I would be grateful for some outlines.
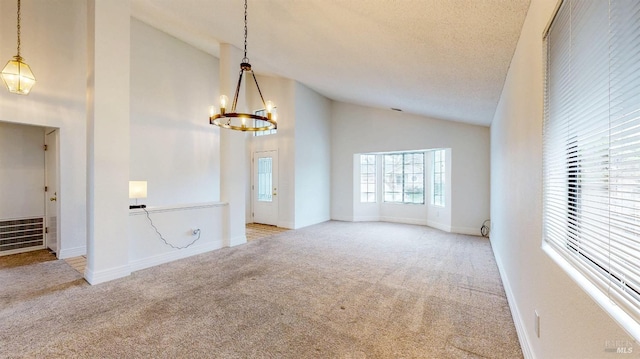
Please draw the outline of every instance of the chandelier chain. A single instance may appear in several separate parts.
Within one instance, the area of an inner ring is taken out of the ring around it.
[[[20,57],[20,51],[21,43],[20,39],[21,35],[21,26],[20,22],[21,16],[21,1],[19,0],[17,2],[17,57]]]
[[[252,70],[247,56],[248,22],[248,0],[244,0],[244,56],[240,65],[240,70],[237,84],[230,112],[227,111],[227,101],[229,100],[225,95],[221,96],[221,101],[220,112],[214,115],[214,109],[212,105],[211,110],[211,115],[209,119],[210,124],[218,126],[223,128],[240,131],[265,131],[277,128],[277,122],[271,111],[273,107],[273,103],[269,101],[271,107],[268,107],[258,83],[256,75]],[[243,83],[243,75],[247,71],[252,77],[265,110],[265,114],[236,112],[237,105],[241,87]]]
[[[249,63],[249,60],[247,56],[247,35],[248,31],[247,22],[247,0],[245,0],[244,5],[244,55],[243,62]]]

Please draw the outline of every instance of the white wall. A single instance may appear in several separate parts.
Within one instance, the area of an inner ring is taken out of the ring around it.
[[[147,208],[148,215],[142,210],[137,209],[129,212],[129,260],[132,271],[139,270],[174,260],[221,248],[228,245],[224,235],[225,230],[223,220],[228,210],[228,204],[217,202]],[[162,238],[156,232],[151,223],[156,227]],[[162,239],[166,240],[168,244],[164,243]]]
[[[532,0],[512,62],[491,128],[491,216],[492,222],[491,241],[501,272],[523,348],[527,356],[541,358],[590,358],[619,357],[620,355],[605,353],[605,341],[630,340],[626,333],[581,290],[541,249],[542,237],[541,218],[543,91],[543,67],[542,38],[545,27],[551,19],[557,0]],[[534,313],[536,309],[540,315],[540,338],[534,333]]]
[[[451,181],[451,201],[447,204],[451,209],[451,228],[453,232],[478,234],[482,222],[489,217],[489,129],[485,127],[440,120],[386,110],[370,108],[337,102],[333,102],[331,131],[332,135],[331,190],[331,219],[352,221],[354,212],[353,155],[357,153],[402,151],[437,148],[450,148],[451,173],[448,177]]]
[[[299,228],[326,221],[330,219],[330,210],[331,134],[330,130],[331,122],[331,101],[305,86],[296,82],[295,87],[295,220],[294,228]]]
[[[220,196],[220,129],[208,123],[208,105],[213,104],[218,96],[219,60],[175,38],[132,18],[131,23],[131,95],[130,180],[147,180],[147,198],[138,201],[148,206],[150,217],[165,239],[177,247],[183,247],[195,238],[189,230],[201,228],[200,239],[187,249],[175,249],[165,244],[151,226],[143,211],[131,211],[129,219],[129,260],[133,270],[139,269],[202,252],[223,247],[223,218],[228,208],[219,204]]]
[[[257,76],[265,101],[271,100],[276,104],[278,117],[278,126],[276,134],[264,136],[249,136],[250,152],[273,150],[277,150],[279,158],[278,167],[278,201],[279,213],[278,226],[286,228],[298,228],[322,222],[330,219],[330,145],[331,141],[330,132],[331,101],[304,85],[290,79],[266,76]],[[249,107],[252,111],[263,108],[254,86],[248,86],[250,97]],[[247,216],[251,219],[251,213],[247,209]],[[250,209],[250,201],[246,206]]]
[[[208,106],[218,102],[218,59],[137,20],[131,19],[131,91],[130,180],[147,180],[148,197],[140,202],[152,206],[161,206],[216,201],[220,201],[220,129],[208,123]]]
[[[256,76],[266,102],[270,100],[276,104],[278,117],[277,134],[256,137],[249,135],[248,145],[250,154],[257,151],[278,150],[278,165],[278,227],[289,228],[295,228],[295,137],[296,115],[295,94],[296,86],[294,81],[283,78],[267,76]],[[250,97],[249,105],[251,111],[264,108],[254,87],[248,86]],[[247,195],[247,219],[251,218],[250,208],[251,210],[250,195]]]
[[[0,122],[0,220],[20,218],[41,217],[45,216],[45,195],[44,191],[45,179],[45,153],[43,149],[45,129],[41,127],[19,125]]]
[[[60,245],[58,256],[63,258],[84,253],[87,239],[86,223],[86,103],[87,43],[86,39],[87,15],[86,1],[81,0],[54,0],[50,1],[26,1],[22,3],[21,54],[36,76],[37,82],[31,93],[27,97],[8,93],[2,84],[0,91],[0,121],[35,125],[60,129],[60,190],[58,194],[60,209]],[[16,35],[16,2],[12,0],[0,0],[0,61],[2,66],[15,55]]]

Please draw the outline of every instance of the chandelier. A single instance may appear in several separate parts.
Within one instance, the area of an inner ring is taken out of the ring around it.
[[[219,113],[216,114],[214,105],[210,107],[210,124],[219,126],[224,128],[241,131],[264,131],[278,128],[277,127],[276,119],[273,111],[275,107],[273,102],[269,101],[265,101],[259,86],[254,72],[253,72],[247,56],[247,0],[244,0],[244,56],[240,65],[240,70],[239,77],[232,104],[229,112],[226,110],[230,99],[225,95],[221,95]],[[251,75],[254,81],[262,102],[266,116],[248,113],[237,112],[236,108],[243,76],[245,72]]]
[[[29,94],[36,80],[28,64],[25,63],[20,55],[20,43],[21,28],[20,24],[21,8],[21,1],[19,0],[17,2],[17,55],[7,63],[0,74],[6,86],[11,93],[26,95]]]

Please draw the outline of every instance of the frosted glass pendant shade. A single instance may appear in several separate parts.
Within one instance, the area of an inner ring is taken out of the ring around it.
[[[6,86],[11,93],[21,94],[25,95],[29,94],[36,81],[36,80],[29,66],[21,60],[24,60],[19,56],[14,56],[14,58],[8,62],[2,71],[1,76]]]
[[[129,181],[129,198],[132,199],[147,198],[147,181]]]

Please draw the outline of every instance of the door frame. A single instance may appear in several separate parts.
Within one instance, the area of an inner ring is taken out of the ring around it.
[[[258,154],[262,153],[271,152],[275,152],[275,158],[277,171],[276,176],[279,183],[279,152],[278,149],[266,149],[264,150],[257,150],[252,152],[251,159],[251,177],[250,184],[251,212],[251,222],[255,223],[256,194],[256,190],[257,190],[255,181],[257,173],[256,172],[256,163],[255,161]],[[279,206],[280,200],[278,196],[278,201],[275,207],[276,212],[275,221],[275,227],[279,222]],[[280,187],[278,183],[272,183],[272,187],[276,188]]]
[[[49,182],[50,164],[46,157],[53,154],[53,166],[55,166],[55,188],[49,188],[44,192],[45,210],[45,228],[51,227],[49,220],[49,201],[52,196],[56,197],[55,205],[56,211],[55,235],[56,241],[55,248],[56,246],[56,257],[60,259],[61,247],[60,224],[61,223],[60,216],[61,211],[60,210],[60,133],[58,128],[46,128],[45,133],[45,143],[48,152],[50,149],[49,135],[53,135],[53,141],[55,141],[55,153],[45,153],[45,186],[49,187]],[[49,233],[45,233],[45,248],[49,248]]]

